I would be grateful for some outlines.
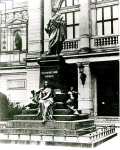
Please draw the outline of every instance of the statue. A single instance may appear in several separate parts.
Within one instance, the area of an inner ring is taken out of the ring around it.
[[[15,44],[16,50],[20,50],[21,52],[22,48],[22,39],[18,31],[16,31],[15,34]]]
[[[63,21],[63,17],[60,15],[62,14],[56,13],[49,21],[45,30],[49,36],[49,50],[48,55],[54,54],[58,54],[59,55],[63,47],[62,45],[64,40],[65,40],[65,21]]]
[[[78,94],[78,92],[74,90],[74,88],[75,87],[71,86],[69,92],[68,90],[68,95],[69,97],[67,101],[66,102],[67,107],[74,112],[75,115],[79,115],[79,113],[77,109],[75,109],[75,94]]]
[[[29,98],[33,101],[32,102],[25,106],[25,109],[29,110],[30,109],[34,109],[38,108],[39,102],[39,96],[40,92],[39,91],[37,92],[34,90],[31,91],[32,97]]]
[[[54,101],[53,100],[53,90],[49,87],[48,82],[49,81],[45,81],[44,83],[44,87],[39,90],[40,92],[39,108],[38,115],[41,113],[42,113],[43,122],[46,122],[48,117],[49,120],[50,119],[52,119],[53,111],[52,110],[52,106]]]

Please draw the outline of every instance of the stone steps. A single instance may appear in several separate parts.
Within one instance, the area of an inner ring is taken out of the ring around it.
[[[62,115],[56,114],[58,115],[53,115],[53,119],[59,121],[73,121],[77,120],[88,119],[88,114],[82,114],[76,115],[72,114],[72,116],[70,113],[70,115],[66,113],[66,116],[65,114],[64,116],[65,110],[62,111],[63,115],[61,114]],[[38,116],[34,114],[23,114],[21,115],[15,115],[14,118],[16,120],[42,120],[42,116],[40,115]],[[60,111],[62,110],[58,111],[58,114]]]
[[[66,115],[73,114],[73,111],[69,109],[55,109],[53,112],[54,115]],[[22,111],[22,114],[37,114],[38,112],[38,107],[37,109],[33,109],[25,110]]]
[[[33,128],[42,129],[40,128],[45,129],[55,129],[70,130],[76,130],[90,127],[94,126],[94,120],[92,119],[84,119],[84,120],[68,121],[47,121],[44,125],[41,119],[41,121],[39,120],[14,120],[8,121],[7,125],[5,126],[8,128],[31,128],[31,129]]]
[[[68,107],[62,102],[55,102],[54,107],[54,109],[68,109]]]
[[[58,120],[63,121],[71,121],[78,120],[87,119],[88,117],[88,115],[83,115],[79,114],[81,115],[53,115],[53,118],[58,121]]]
[[[73,114],[72,110],[68,109],[55,109],[53,113],[55,114],[53,115],[69,115]]]
[[[67,135],[61,136],[57,136],[49,135],[51,136],[41,135],[23,135],[19,134],[21,135],[13,134],[9,135],[1,134],[0,132],[0,143],[11,144],[32,144],[43,145],[41,146],[45,145],[48,146],[46,145],[59,146],[64,146],[85,147],[90,148],[95,147],[116,136],[118,135],[115,133],[111,133],[111,134],[99,137],[100,138],[91,139],[91,135],[89,134],[78,136],[65,136]],[[94,136],[96,133],[97,132],[93,132]]]
[[[84,128],[76,130],[62,129],[51,129],[35,128],[12,128],[0,129],[0,133],[3,133],[7,135],[20,135],[18,134],[23,135],[42,135],[53,136],[51,135],[58,136],[73,136],[84,135],[92,132],[95,131],[95,126],[91,126],[91,127]]]

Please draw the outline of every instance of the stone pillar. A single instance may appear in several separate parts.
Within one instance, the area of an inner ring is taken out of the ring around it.
[[[31,52],[38,52],[43,51],[43,38],[44,32],[42,31],[44,31],[43,27],[44,11],[44,1],[42,0],[29,0],[28,3],[28,11],[29,15],[28,30],[28,51]]]
[[[85,0],[83,1],[81,0],[80,3],[80,48],[89,48],[89,21],[90,23],[89,18],[90,18],[89,15],[90,15],[89,8],[90,7],[89,4],[89,0]]]
[[[92,115],[93,111],[93,104],[91,90],[91,74],[90,70],[89,63],[82,64],[84,65],[84,72],[86,75],[86,80],[84,85],[82,85],[82,82],[80,77],[81,75],[80,70],[79,66],[80,68],[80,64],[78,64],[78,92],[81,94],[78,94],[78,110],[81,110],[82,113],[87,113]]]
[[[51,18],[52,14],[52,8],[51,4],[52,6],[51,0],[45,0],[44,3],[44,51],[48,51],[49,37],[45,30],[46,26]]]

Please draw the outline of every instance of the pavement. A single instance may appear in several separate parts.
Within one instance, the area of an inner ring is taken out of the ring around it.
[[[99,150],[116,150],[120,149],[120,128],[118,129],[116,129],[116,130],[118,134],[117,136],[109,140],[104,143],[103,143],[98,146],[94,148],[84,148],[76,147],[72,147],[66,146],[68,147],[60,146],[45,146],[43,142],[43,145],[35,145],[29,144],[31,145],[16,144],[0,144],[0,149],[6,150],[10,149],[9,150],[13,149],[11,150],[28,150],[26,149],[33,150],[38,150],[42,149],[47,150],[92,150],[90,149]]]

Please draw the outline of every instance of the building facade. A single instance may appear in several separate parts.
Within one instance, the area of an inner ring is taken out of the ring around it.
[[[68,81],[70,86],[74,86],[75,88],[81,94],[78,94],[78,108],[83,113],[88,113],[92,116],[120,116],[119,95],[119,42],[119,25],[120,19],[118,14],[120,10],[119,0],[63,0],[59,13],[61,13],[66,23],[66,39],[63,45],[63,49],[60,55],[62,55],[68,65],[69,75]],[[49,20],[54,13],[60,1],[54,0],[1,0],[0,5],[0,79],[1,83],[0,87],[0,91],[6,94],[12,102],[19,102],[22,104],[26,104],[30,102],[30,91],[34,89],[38,90],[40,86],[40,67],[37,62],[37,60],[40,56],[48,51],[49,38],[45,31],[45,28]],[[81,64],[84,68],[83,71],[86,76],[84,83],[81,77]]]

